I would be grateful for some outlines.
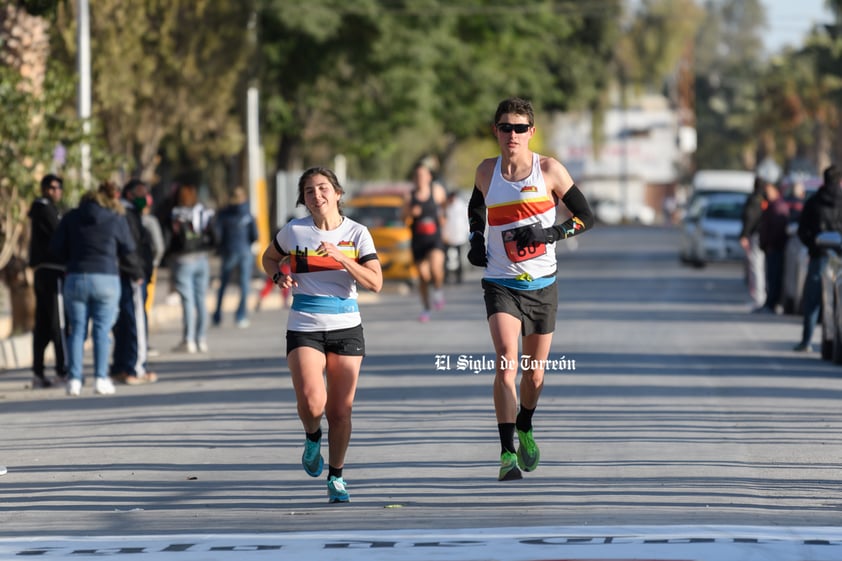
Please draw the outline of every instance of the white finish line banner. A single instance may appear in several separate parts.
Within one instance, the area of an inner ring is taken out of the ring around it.
[[[272,560],[357,561],[555,561],[735,561],[752,560],[775,561],[837,561],[842,559],[842,528],[820,527],[700,526],[641,527],[558,527],[440,530],[329,532],[260,534],[18,538],[0,539],[0,561],[28,558],[85,560],[111,557],[136,561],[252,561]]]

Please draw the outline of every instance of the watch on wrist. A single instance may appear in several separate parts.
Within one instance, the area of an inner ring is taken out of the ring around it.
[[[281,272],[277,272],[273,274],[272,279],[274,284],[277,284],[282,277],[283,276]]]

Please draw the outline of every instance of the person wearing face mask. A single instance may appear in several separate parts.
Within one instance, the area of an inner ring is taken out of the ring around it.
[[[137,261],[120,260],[120,296],[118,317],[113,329],[114,344],[110,376],[115,381],[131,385],[136,385],[157,382],[157,374],[147,369],[147,331],[144,298],[145,287],[151,277],[154,265],[154,245],[148,231],[143,225],[141,216],[147,202],[146,196],[148,191],[146,184],[138,179],[132,179],[123,188],[120,202],[124,208],[130,232],[135,243],[137,256],[141,265],[139,270],[136,265]]]

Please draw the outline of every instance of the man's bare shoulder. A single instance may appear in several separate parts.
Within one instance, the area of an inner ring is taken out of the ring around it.
[[[484,159],[477,167],[475,181],[477,186],[481,191],[485,192],[487,189],[494,171],[497,159],[496,157]]]

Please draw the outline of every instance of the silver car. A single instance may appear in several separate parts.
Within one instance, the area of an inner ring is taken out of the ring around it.
[[[716,261],[739,260],[745,255],[738,239],[742,228],[742,210],[749,194],[732,192],[702,192],[696,194],[691,200],[684,218],[681,232],[680,257],[683,262],[702,267],[709,262]]]
[[[816,238],[816,245],[828,253],[828,263],[821,275],[822,288],[821,313],[822,332],[821,341],[821,357],[826,360],[831,360],[838,364],[842,364],[842,235],[838,232],[822,232]]]

